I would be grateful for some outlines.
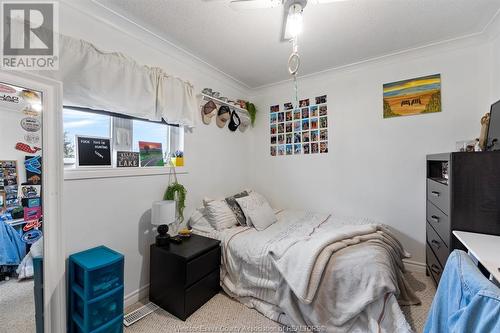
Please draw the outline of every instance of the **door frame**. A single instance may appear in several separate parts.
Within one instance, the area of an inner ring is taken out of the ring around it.
[[[53,333],[66,332],[66,292],[65,259],[66,248],[64,241],[64,233],[62,221],[63,160],[62,113],[62,83],[54,80],[26,72],[0,70],[0,81],[19,86],[43,92],[42,135],[43,169],[42,185],[42,192],[44,200],[43,210],[44,218],[44,260],[43,264],[44,278],[43,288],[44,302],[44,331]]]

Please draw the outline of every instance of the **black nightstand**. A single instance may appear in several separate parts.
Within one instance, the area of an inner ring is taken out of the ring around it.
[[[153,244],[150,250],[150,290],[149,297],[150,301],[156,304],[180,319],[185,320],[212,297],[220,291],[220,262],[221,258],[220,241],[192,234],[190,238],[184,240],[179,244],[171,243],[165,247],[159,247]]]

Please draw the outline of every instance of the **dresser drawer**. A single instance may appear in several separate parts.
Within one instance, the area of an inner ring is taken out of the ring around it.
[[[219,271],[221,258],[221,253],[220,246],[217,246],[200,256],[188,262],[186,266],[186,277],[185,286],[187,287],[191,285],[199,280],[211,272],[215,270]]]
[[[444,267],[446,263],[449,253],[448,247],[445,245],[443,241],[438,235],[429,223],[426,224],[427,228],[427,242],[437,257],[442,266]]]
[[[184,320],[215,295],[219,292],[220,288],[220,273],[219,269],[217,269],[196,283],[186,290],[185,295],[185,305],[184,314],[185,318],[180,318]]]
[[[437,232],[442,239],[449,248],[450,245],[450,224],[449,217],[445,214],[433,204],[429,201],[427,201],[427,208],[426,212],[427,220]]]
[[[449,196],[449,190],[448,186],[440,183],[433,180],[427,179],[427,199],[430,201],[447,215],[449,215],[449,207],[450,203]]]
[[[443,270],[443,269],[438,260],[432,251],[428,244],[426,246],[426,258],[428,269],[431,275],[437,284],[438,283],[439,283]]]

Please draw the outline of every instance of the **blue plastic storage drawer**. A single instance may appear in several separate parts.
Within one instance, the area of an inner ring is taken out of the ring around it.
[[[92,333],[122,333],[123,331],[123,314],[112,321],[102,326],[91,332]],[[72,332],[79,333],[86,333],[82,328],[80,325],[82,324],[77,321],[79,320],[73,320],[72,323]]]
[[[74,318],[81,323],[84,332],[91,332],[108,323],[118,317],[123,315],[123,296],[124,290],[122,286],[112,291],[94,299],[89,301],[85,299],[78,289],[73,288],[72,295],[72,311]]]
[[[70,256],[71,274],[72,285],[80,288],[84,297],[88,299],[92,299],[123,285],[124,260],[122,255],[104,246],[100,246],[89,250],[78,253],[74,255]]]

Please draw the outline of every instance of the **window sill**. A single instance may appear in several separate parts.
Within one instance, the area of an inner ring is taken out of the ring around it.
[[[129,177],[151,176],[158,175],[173,174],[173,167],[142,167],[140,168],[73,168],[64,170],[64,180],[76,180],[108,178]],[[183,167],[177,167],[175,171],[178,174],[187,174]]]

